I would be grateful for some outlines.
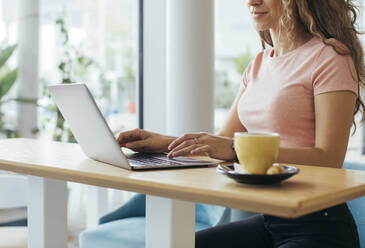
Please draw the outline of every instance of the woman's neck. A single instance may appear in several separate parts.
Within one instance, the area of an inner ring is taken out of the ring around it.
[[[271,37],[273,42],[274,51],[274,55],[272,56],[276,57],[281,56],[299,47],[304,44],[312,38],[313,36],[305,31],[303,28],[297,28],[294,32],[294,37],[293,35],[294,40],[289,40],[288,37],[288,32],[284,30],[282,30],[279,36],[279,32],[277,29],[273,30],[270,30]]]

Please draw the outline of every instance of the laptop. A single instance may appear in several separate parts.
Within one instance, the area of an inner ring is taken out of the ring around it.
[[[86,85],[81,83],[76,84],[61,84],[48,87],[52,98],[62,114],[83,151],[89,158],[117,166],[123,168],[131,170],[140,170],[161,168],[205,166],[212,165],[213,163],[186,157],[176,157],[169,160],[165,154],[126,153],[120,147],[97,105],[91,93]]]

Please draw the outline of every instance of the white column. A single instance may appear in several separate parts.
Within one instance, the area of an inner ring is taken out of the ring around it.
[[[156,132],[165,133],[166,129],[166,4],[166,0],[149,0],[144,2],[144,12],[143,21],[144,28],[143,32],[144,40],[144,49],[143,64],[144,70],[143,74],[144,82],[144,128]]]
[[[181,135],[186,132],[206,131],[213,132],[214,126],[214,103],[213,99],[214,79],[214,0],[167,0],[167,105],[167,133],[173,135]]]
[[[146,197],[146,248],[195,248],[195,203],[194,203],[148,195]]]
[[[96,227],[98,225],[98,221],[100,217],[107,213],[108,209],[108,189],[106,188],[88,185],[86,185],[87,200],[86,213],[86,225],[87,229]]]
[[[67,248],[67,183],[63,181],[32,176],[28,176],[28,248]]]
[[[18,97],[30,98],[35,99],[38,95],[38,74],[39,30],[39,0],[19,0],[19,12],[18,16],[19,20],[18,37],[18,65],[19,71],[17,84],[18,86]],[[32,132],[37,126],[37,109],[35,105],[29,104],[18,104],[18,123],[20,136],[25,137],[34,137]]]

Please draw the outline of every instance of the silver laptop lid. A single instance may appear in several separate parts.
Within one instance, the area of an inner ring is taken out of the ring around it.
[[[75,137],[85,154],[92,159],[130,169],[130,166],[125,156],[122,152],[119,145],[107,124],[95,101],[90,92],[85,84],[59,84],[59,85],[48,86],[52,98],[58,107],[63,116],[69,125]]]

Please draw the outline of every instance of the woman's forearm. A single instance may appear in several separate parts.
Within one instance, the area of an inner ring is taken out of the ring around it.
[[[325,151],[324,149],[307,147],[309,148],[280,148],[278,158],[276,162],[281,163],[289,163],[294,164],[311,165],[328,167],[341,168],[345,157],[345,153],[331,151]]]

